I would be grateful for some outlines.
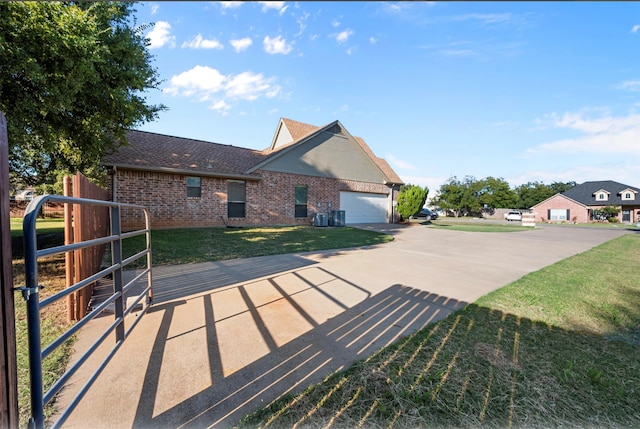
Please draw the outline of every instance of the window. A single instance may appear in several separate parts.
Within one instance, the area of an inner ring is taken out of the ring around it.
[[[550,209],[548,215],[548,220],[553,221],[567,221],[569,218],[569,210],[567,209]]]
[[[631,193],[626,193],[625,195],[625,199],[629,200],[632,199]]]
[[[201,177],[186,177],[187,198],[201,198]]]
[[[244,218],[246,215],[245,209],[246,201],[246,181],[230,180],[228,182],[228,218]]]
[[[599,200],[603,201],[608,200],[608,195],[604,192],[599,192],[597,195],[597,200]]]
[[[295,186],[295,218],[307,218],[307,200],[308,190],[306,186]]]

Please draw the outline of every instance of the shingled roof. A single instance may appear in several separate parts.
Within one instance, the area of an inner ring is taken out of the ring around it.
[[[266,155],[260,151],[227,145],[140,131],[130,131],[127,136],[128,145],[124,146],[114,153],[104,156],[103,165],[124,168],[182,173],[195,173],[207,176],[236,177],[250,179],[259,179],[259,175],[245,175],[246,170],[264,159]]]
[[[640,189],[614,181],[590,181],[574,187],[562,193],[564,196],[587,206],[600,206],[604,203],[608,205],[618,205],[629,204],[629,201],[622,200],[622,192],[626,190],[631,190],[638,193],[636,198],[640,198]],[[607,201],[596,200],[595,193],[602,190],[609,192]]]
[[[294,145],[300,143],[317,132],[327,127],[319,127],[284,118],[281,118],[281,124],[286,126],[293,139],[291,143],[275,148],[256,150],[197,140],[141,131],[129,131],[127,135],[128,144],[117,151],[104,157],[102,162],[106,166],[138,170],[159,171],[208,176],[260,180],[260,175],[254,172],[258,166]],[[384,159],[376,157],[364,140],[358,137],[353,137],[356,142],[378,167],[388,179],[387,184],[403,184],[402,180]]]

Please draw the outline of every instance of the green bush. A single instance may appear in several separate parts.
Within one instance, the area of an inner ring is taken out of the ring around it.
[[[428,193],[428,187],[423,188],[419,186],[409,184],[401,187],[398,196],[397,211],[405,219],[415,215],[421,210],[425,203]]]

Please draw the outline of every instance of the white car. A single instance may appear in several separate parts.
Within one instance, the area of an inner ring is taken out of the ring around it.
[[[516,211],[512,210],[513,211],[509,211],[505,216],[505,219],[508,221],[522,221],[522,214],[520,211]]]
[[[31,201],[35,196],[35,192],[32,190],[23,190],[16,194],[15,199],[15,200],[20,201]]]

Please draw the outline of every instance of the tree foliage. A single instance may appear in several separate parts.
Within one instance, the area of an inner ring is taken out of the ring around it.
[[[564,192],[576,186],[576,182],[572,181],[568,182],[554,182],[549,185],[539,182],[530,182],[520,185],[515,188],[515,191],[518,197],[518,202],[515,208],[526,209],[530,208],[537,204],[558,193]]]
[[[517,200],[517,195],[510,189],[509,185],[504,179],[500,178],[489,177],[479,180],[472,176],[467,176],[461,181],[454,176],[441,186],[436,203],[444,209],[453,211],[456,216],[471,214],[480,214],[485,210],[506,207],[510,207],[514,206]]]
[[[408,184],[409,185],[404,185],[400,188],[397,201],[397,212],[404,218],[408,218],[417,214],[421,210],[425,203],[429,191],[427,187],[422,188],[420,186]]]
[[[472,176],[466,176],[462,181],[453,176],[444,184],[440,188],[434,203],[444,209],[453,211],[456,216],[465,215],[479,215],[486,211],[490,211],[497,208],[513,208],[528,209],[559,192],[563,192],[575,186],[576,182],[555,182],[549,185],[538,182],[530,182],[511,189],[507,181],[502,178],[487,177],[479,180]]]
[[[609,205],[592,211],[592,218],[596,220],[606,220],[610,222],[617,222],[617,217],[620,212],[620,209],[614,206]]]
[[[158,73],[152,66],[147,41],[135,25],[133,4],[125,2],[8,2],[0,4],[0,110],[6,113],[10,148],[10,167],[12,179],[26,185],[52,183],[61,172],[89,171],[99,165],[102,156],[125,142],[126,131],[142,123],[155,119],[164,106],[147,104],[143,91],[159,87]]]

